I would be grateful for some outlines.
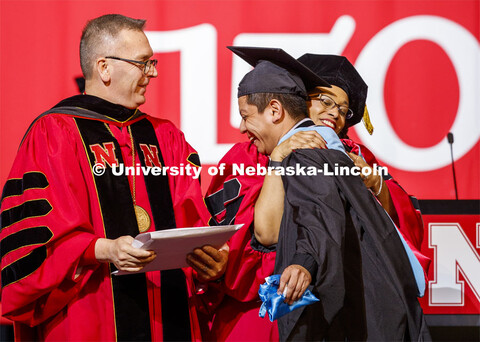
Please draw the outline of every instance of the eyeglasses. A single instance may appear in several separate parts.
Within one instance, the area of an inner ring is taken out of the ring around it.
[[[143,69],[142,71],[144,75],[149,75],[149,73],[152,73],[158,62],[158,60],[154,59],[150,59],[145,62],[141,61],[132,60],[113,56],[108,56],[104,58],[106,58],[118,60],[130,63],[143,65]]]
[[[345,117],[347,120],[353,117],[353,111],[347,106],[343,106],[339,105],[330,97],[324,94],[318,94],[314,95],[309,95],[310,100],[317,100],[327,109],[333,109],[336,107],[341,116]]]

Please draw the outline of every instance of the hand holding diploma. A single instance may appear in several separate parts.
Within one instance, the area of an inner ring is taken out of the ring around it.
[[[228,258],[228,247],[225,242],[243,225],[231,225],[227,226],[220,226],[168,229],[138,234],[135,239],[128,237],[121,237],[122,241],[118,241],[115,258],[110,257],[109,262],[118,263],[119,271],[114,273],[118,275],[142,272],[175,269],[191,266],[196,270],[199,281],[211,281],[220,278],[225,271]]]
[[[155,252],[136,248],[131,245],[134,240],[132,236],[123,236],[114,240],[102,238],[98,239],[95,245],[95,254],[97,259],[101,262],[106,262],[113,263],[119,271],[137,272],[143,269],[144,266],[154,260],[156,256]]]
[[[226,270],[228,259],[229,248],[227,244],[224,244],[219,250],[209,245],[206,245],[200,248],[195,248],[192,253],[187,254],[187,263],[197,272],[197,279],[203,282],[213,281],[222,277]]]

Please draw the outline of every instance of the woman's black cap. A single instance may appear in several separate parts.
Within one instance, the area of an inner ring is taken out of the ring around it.
[[[335,55],[306,54],[297,59],[302,63],[318,75],[323,78],[331,84],[339,87],[345,91],[349,99],[349,107],[353,112],[352,118],[348,119],[346,125],[352,126],[361,121],[364,114],[368,87],[353,65],[349,62],[347,58],[343,56]]]

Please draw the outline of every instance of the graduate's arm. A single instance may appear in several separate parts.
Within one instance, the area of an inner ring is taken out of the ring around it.
[[[266,175],[258,200],[255,204],[254,227],[255,238],[263,245],[268,246],[275,244],[278,240],[278,234],[283,213],[284,197],[284,190],[281,177],[279,173],[273,172]],[[320,148],[326,148],[326,141],[315,131],[303,131],[297,133],[277,146],[272,152],[270,156],[271,164],[279,163],[295,149]]]
[[[284,200],[284,190],[281,177],[277,172],[272,172],[272,174],[266,176],[258,199],[255,205],[254,224],[254,232],[256,240],[266,247],[277,243],[280,224],[283,212]],[[281,161],[276,158],[274,161]]]

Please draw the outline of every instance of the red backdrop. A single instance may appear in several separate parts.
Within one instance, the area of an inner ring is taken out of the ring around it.
[[[204,164],[215,164],[232,143],[245,139],[236,129],[237,109],[231,105],[235,95],[235,84],[248,68],[242,61],[235,61],[225,45],[279,45],[297,57],[306,52],[344,54],[355,64],[369,85],[368,105],[376,131],[369,140],[361,123],[352,136],[367,144],[407,190],[419,198],[452,199],[454,195],[449,146],[445,137],[450,130],[455,136],[454,151],[459,197],[463,199],[480,198],[480,149],[478,141],[480,136],[479,102],[480,50],[479,1],[259,1],[25,1],[1,0],[0,24],[1,45],[0,64],[0,184],[5,182],[19,143],[31,120],[60,100],[77,92],[73,78],[80,75],[78,47],[81,30],[88,19],[107,13],[119,13],[138,18],[146,18],[150,41],[159,60],[159,77],[151,83],[143,110],[153,115],[170,119],[185,132],[187,139],[199,150]],[[204,188],[209,180],[204,174]]]
[[[232,144],[245,139],[238,131],[238,114],[235,106],[236,84],[249,67],[224,47],[231,45],[279,46],[297,57],[306,52],[342,54],[348,57],[369,84],[368,107],[376,130],[370,138],[361,124],[351,135],[368,146],[408,192],[422,199],[451,199],[455,198],[450,161],[450,148],[446,140],[447,132],[454,132],[454,152],[459,199],[480,199],[480,118],[478,114],[480,106],[480,4],[479,0],[447,1],[388,1],[374,0],[328,1],[324,0],[256,1],[221,0],[195,1],[158,0],[152,1],[42,1],[0,0],[0,186],[5,183],[19,143],[32,119],[62,99],[78,92],[74,79],[81,75],[78,48],[82,28],[87,20],[109,12],[147,19],[146,30],[157,59],[159,77],[152,81],[147,92],[147,102],[141,109],[152,115],[170,119],[185,132],[188,141],[199,150],[204,166],[215,164]],[[422,302],[427,313],[473,313],[478,312],[478,280],[470,270],[471,287],[466,286],[466,306],[441,308],[429,305],[429,292]],[[479,247],[478,218],[477,214],[469,223],[452,219],[447,222],[460,222],[466,234],[461,246],[473,246],[463,264],[475,265]],[[426,216],[424,248],[434,260],[430,274],[433,283],[438,281],[436,250],[443,252],[445,244],[436,246],[430,235],[432,217]],[[203,173],[203,187],[208,186],[209,176]],[[449,227],[451,236],[460,236],[456,229]]]

